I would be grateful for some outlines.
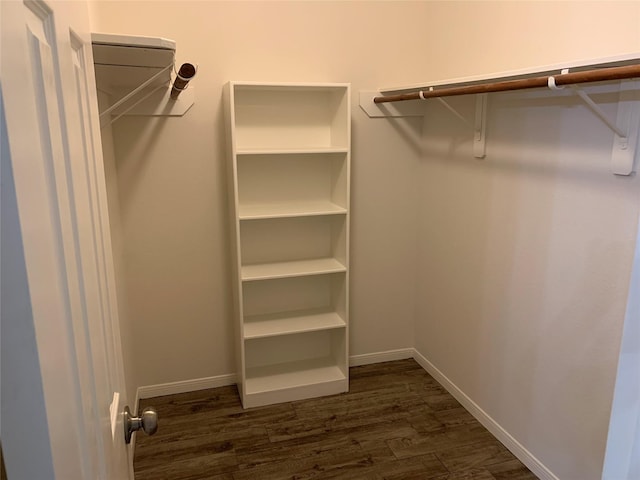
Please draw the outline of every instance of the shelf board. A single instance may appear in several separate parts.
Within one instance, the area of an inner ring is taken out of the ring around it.
[[[346,322],[335,311],[331,311],[326,309],[320,309],[297,311],[272,314],[249,316],[245,318],[244,325],[244,340],[274,336],[341,328],[346,327]]]
[[[307,260],[246,265],[241,267],[241,277],[242,281],[262,280],[283,278],[344,272],[346,271],[346,267],[333,257]]]
[[[335,360],[331,358],[321,358],[259,367],[247,368],[245,390],[247,395],[256,394],[319,384],[346,380],[346,376],[336,364]]]
[[[307,216],[339,215],[348,213],[345,208],[327,201],[320,201],[316,202],[302,202],[283,204],[265,204],[243,205],[239,205],[239,220],[245,220],[279,218]]]
[[[238,147],[236,153],[238,155],[276,155],[299,154],[315,154],[338,153],[348,153],[348,147],[337,147],[333,146],[325,147],[312,147],[303,148],[302,147],[292,148],[271,148],[249,147]]]

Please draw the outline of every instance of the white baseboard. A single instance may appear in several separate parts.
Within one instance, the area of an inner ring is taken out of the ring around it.
[[[150,385],[138,387],[135,400],[135,413],[137,410],[139,400],[160,396],[169,395],[225,386],[232,385],[237,382],[237,374],[228,374],[160,384]],[[396,360],[413,358],[414,348],[406,348],[396,350],[351,356],[349,362],[350,366],[359,366]]]
[[[512,436],[490,416],[483,410],[447,377],[419,352],[414,349],[414,354],[413,358],[439,383],[470,413],[499,440],[524,464],[537,476],[542,480],[559,480],[556,476],[530,452]]]
[[[349,363],[350,367],[367,365],[372,364],[404,359],[413,358],[414,352],[414,348],[407,348],[403,349],[399,349],[381,352],[349,356]]]
[[[559,480],[553,473],[491,417],[418,351],[413,348],[405,348],[381,352],[351,356],[349,360],[350,366],[360,366],[402,359],[413,358],[484,426],[536,475],[542,480]],[[154,397],[188,392],[231,385],[237,382],[237,374],[227,374],[217,376],[139,387],[136,393],[135,406],[136,412],[139,399],[145,399]]]
[[[138,403],[140,399],[145,399],[159,396],[170,395],[237,384],[237,375],[233,373],[216,376],[152,385],[142,386],[137,389],[135,403],[135,412],[137,412]],[[359,366],[409,358],[413,358],[414,348],[406,348],[368,354],[356,355],[350,357],[349,362],[350,366]]]
[[[136,396],[136,406],[138,399],[145,399],[159,396],[170,395],[226,386],[236,384],[237,378],[236,374],[227,374],[223,375],[180,381],[154,385],[142,386],[138,388]]]

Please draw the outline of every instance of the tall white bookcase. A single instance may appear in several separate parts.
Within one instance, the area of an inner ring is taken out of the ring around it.
[[[344,392],[348,390],[349,232],[350,140],[350,88],[348,84],[269,84],[250,82],[229,82],[224,90],[229,139],[230,177],[235,284],[238,389],[245,408]]]

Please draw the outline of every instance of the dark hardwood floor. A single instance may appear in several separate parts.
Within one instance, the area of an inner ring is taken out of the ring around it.
[[[136,435],[135,466],[136,480],[214,480],[331,479],[404,480],[421,479],[444,480],[521,480],[537,478],[412,359],[350,368],[350,391],[346,394],[243,410],[235,387],[226,387],[143,400],[139,408],[153,405],[159,413],[159,431],[153,436]]]

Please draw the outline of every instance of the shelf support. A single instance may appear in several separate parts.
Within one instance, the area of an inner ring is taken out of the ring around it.
[[[125,115],[131,110],[137,106],[142,102],[148,98],[153,94],[163,87],[166,88],[166,85],[160,85],[148,93],[138,100],[132,105],[124,110],[123,112],[112,118],[108,124],[110,125],[117,121],[120,118]]]
[[[379,95],[379,92],[371,91],[360,91],[360,106],[365,113],[371,118],[390,118],[413,117],[424,117],[425,113],[425,106],[420,102],[375,103],[374,98]],[[486,154],[486,122],[487,114],[488,94],[476,94],[476,102],[475,119],[473,124],[461,114],[445,100],[439,97],[435,97],[448,111],[474,131],[473,150],[474,158],[484,158]]]
[[[611,162],[612,173],[619,175],[630,175],[634,170],[635,156],[638,142],[637,138],[640,125],[640,101],[634,100],[633,81],[622,81],[620,87],[617,118],[614,123],[580,86],[569,85],[572,91],[577,94],[590,111],[594,114],[615,134],[612,151]],[[548,87],[553,90],[560,90],[564,88],[556,85],[555,78],[551,76],[548,79]],[[570,69],[562,69],[562,76],[568,73]],[[640,84],[635,87],[636,91]]]
[[[620,87],[617,118],[614,123],[606,114],[591,98],[583,89],[574,85],[570,85],[571,90],[578,95],[591,112],[595,114],[615,135],[612,149],[611,162],[612,173],[619,175],[630,175],[634,170],[635,157],[638,141],[638,131],[640,127],[640,104],[634,92],[640,85],[635,86],[633,81],[622,81]],[[555,90],[559,88],[550,82],[549,87]],[[563,75],[569,70],[563,70]]]
[[[605,113],[589,96],[582,88],[571,85],[571,89],[580,97],[588,108],[599,118],[617,135],[622,138],[626,138],[627,134],[623,131],[613,122],[609,119]]]
[[[633,173],[636,163],[640,133],[640,81],[634,80],[626,80],[621,82],[620,86],[617,117],[615,121],[611,120],[606,114],[591,98],[582,88],[571,85],[570,88],[601,121],[614,132],[615,136],[612,150],[611,163],[612,174],[621,175],[629,175]],[[407,117],[424,116],[425,112],[424,107],[421,102],[374,103],[374,99],[379,92],[360,92],[360,106],[371,118],[388,117]],[[436,97],[442,105],[461,121],[473,128],[474,133],[473,142],[473,154],[475,158],[484,158],[486,154],[486,133],[488,93],[478,93],[476,97],[475,121],[473,125],[448,103],[440,97]],[[565,87],[555,85],[555,77],[549,77],[549,89],[559,90]],[[421,90],[418,95],[419,99],[428,98],[423,97]],[[569,70],[563,70],[561,74],[567,74]]]
[[[455,116],[470,128],[476,128],[472,124],[445,100],[441,98],[438,97],[437,100],[448,110]]]
[[[101,112],[99,116],[101,120],[107,115],[127,101],[139,92],[158,78],[167,71],[173,68],[173,63],[165,67],[151,77],[115,103],[108,108]]]
[[[486,122],[487,114],[488,94],[476,94],[476,103],[474,124],[473,125],[444,99],[440,97],[435,97],[439,102],[456,117],[469,127],[473,129],[474,133],[473,148],[473,153],[475,158],[484,158],[486,155]]]
[[[615,124],[623,135],[616,133],[614,140],[612,149],[611,166],[612,173],[619,175],[631,175],[634,171],[634,167],[637,166],[636,156],[640,150],[638,146],[640,142],[640,81],[627,81],[621,83],[619,96],[617,117]]]
[[[162,85],[157,88],[152,90],[146,95],[143,96],[132,105],[126,108],[117,110],[111,113],[116,116],[111,120],[111,124],[123,116],[147,116],[180,117],[185,115],[195,103],[195,88],[192,86],[184,90],[178,98],[174,100],[170,99],[171,89],[168,85]]]
[[[476,94],[476,103],[473,150],[475,158],[484,158],[486,155],[486,126],[488,98],[488,93]]]

